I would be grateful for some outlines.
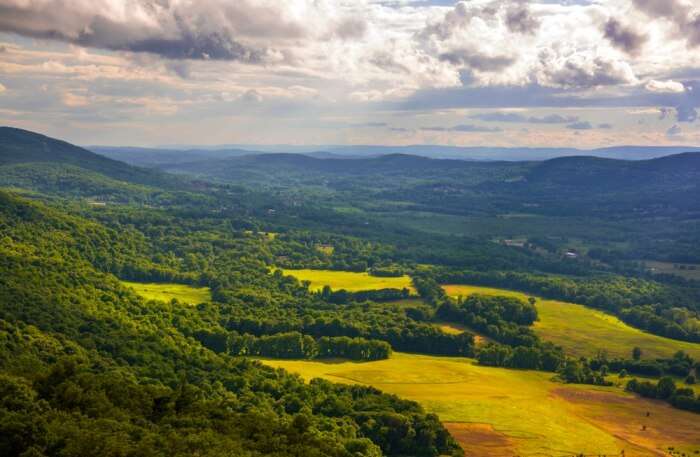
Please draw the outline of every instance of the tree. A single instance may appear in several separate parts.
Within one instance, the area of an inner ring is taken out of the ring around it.
[[[656,388],[657,397],[663,399],[668,399],[674,395],[677,389],[675,383],[671,377],[663,377],[658,381]]]
[[[642,349],[639,347],[634,347],[632,353],[632,355],[633,359],[637,361],[641,359],[642,353]]]

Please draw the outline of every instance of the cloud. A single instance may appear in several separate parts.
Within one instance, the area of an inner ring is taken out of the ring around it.
[[[300,38],[304,33],[300,25],[286,19],[285,11],[263,6],[256,6],[245,0],[230,2],[219,0],[192,2],[153,0],[137,0],[126,3],[107,0],[94,0],[89,2],[67,1],[26,0],[21,2],[3,0],[0,4],[0,30],[34,38],[57,40],[82,46],[112,50],[154,54],[171,59],[228,60],[256,63],[266,60],[268,49],[256,43],[257,39],[263,37]]]
[[[507,10],[505,21],[509,29],[513,32],[524,34],[533,34],[540,27],[540,22],[532,16],[529,8],[527,4],[520,3],[512,6]]]
[[[344,40],[359,39],[363,38],[367,32],[368,28],[367,24],[365,21],[358,18],[348,17],[341,21],[336,27],[334,31],[335,35]]]
[[[423,131],[436,132],[451,132],[474,133],[493,133],[502,131],[503,130],[497,127],[490,127],[467,124],[461,124],[450,127],[432,126],[434,127],[422,127],[419,129]]]
[[[364,123],[359,123],[349,124],[350,127],[367,128],[373,128],[386,127],[388,124],[385,122],[366,122]]]
[[[604,25],[604,35],[614,46],[632,55],[638,54],[648,39],[647,36],[636,31],[630,27],[623,26],[621,22],[614,18],[610,18]]]
[[[7,91],[6,87],[2,84],[0,83],[0,94],[1,94]]]
[[[676,108],[676,117],[679,122],[683,122],[690,123],[695,122],[698,118],[698,114],[697,110],[693,107],[688,105],[681,105]]]
[[[591,130],[594,128],[592,124],[590,122],[586,121],[580,121],[582,122],[578,122],[570,124],[566,126],[567,129],[576,130]]]
[[[446,61],[454,65],[465,65],[475,70],[485,72],[499,71],[512,65],[516,59],[512,57],[504,56],[490,56],[476,52],[472,50],[463,48],[444,53],[439,56],[441,60]]]
[[[651,19],[664,18],[672,22],[676,27],[676,35],[680,38],[685,39],[687,43],[691,48],[700,45],[700,12],[692,8],[688,3],[678,0],[632,0],[634,5]]]
[[[636,83],[637,79],[630,65],[626,61],[596,55],[591,52],[587,53],[579,52],[563,57],[549,49],[541,52],[539,57],[540,69],[538,76],[540,84],[568,88],[587,88],[631,84]]]
[[[678,137],[682,135],[682,131],[681,127],[676,124],[669,128],[666,133],[666,136],[670,138]]]
[[[542,117],[530,116],[526,116],[520,113],[504,112],[494,112],[492,113],[483,113],[470,116],[470,118],[480,120],[486,122],[522,123],[539,124],[555,124],[572,123],[578,121],[578,117],[572,116],[564,116],[557,114],[553,114]]]
[[[652,92],[667,93],[680,93],[685,92],[685,87],[682,83],[675,81],[671,80],[663,81],[654,80],[650,80],[645,86],[646,89]]]

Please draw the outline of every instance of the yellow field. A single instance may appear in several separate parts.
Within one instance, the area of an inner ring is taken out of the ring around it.
[[[314,291],[321,290],[326,284],[334,290],[344,289],[351,292],[371,290],[376,290],[389,288],[398,289],[408,288],[413,293],[415,292],[412,285],[411,278],[406,275],[399,277],[378,277],[372,276],[365,272],[361,273],[341,271],[301,269],[296,270],[290,269],[285,269],[283,274],[293,276],[301,281],[306,280],[311,282],[310,289]]]
[[[298,373],[307,380],[318,376],[335,382],[367,384],[422,404],[427,410],[437,413],[465,449],[467,456],[481,457],[546,456],[599,455],[618,456],[623,449],[627,457],[663,456],[662,450],[672,446],[689,454],[700,449],[700,431],[698,415],[674,409],[664,403],[637,398],[615,387],[572,386],[553,382],[549,373],[481,367],[469,359],[424,356],[395,353],[391,359],[368,363],[264,360],[265,364]]]
[[[197,304],[211,301],[211,296],[210,289],[206,287],[198,288],[182,284],[166,283],[139,283],[135,282],[121,281],[124,286],[132,288],[138,295],[150,300],[156,300],[169,302],[174,299],[187,304]]]
[[[579,356],[592,356],[599,350],[605,350],[611,356],[631,357],[631,351],[636,346],[642,348],[644,358],[669,357],[679,350],[683,350],[696,359],[700,359],[700,344],[679,341],[650,334],[630,326],[611,315],[580,305],[552,300],[538,299],[536,305],[540,319],[534,324],[535,331],[544,341],[551,341],[563,347],[568,354]],[[443,287],[448,295],[454,297],[461,296],[465,297],[474,293],[490,295],[504,295],[527,299],[528,294],[500,289],[462,285],[445,285]]]

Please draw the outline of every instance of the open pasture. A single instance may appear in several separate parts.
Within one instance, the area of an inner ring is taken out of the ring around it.
[[[415,293],[410,276],[405,275],[400,277],[381,277],[373,276],[366,272],[355,272],[324,270],[298,269],[285,269],[283,274],[293,276],[302,281],[311,281],[310,290],[317,291],[323,289],[324,286],[328,285],[334,290],[339,290],[343,289],[351,292],[386,289],[390,288],[395,289],[401,289],[406,288]]]
[[[144,283],[121,281],[123,285],[132,289],[139,295],[146,299],[170,302],[173,298],[183,303],[192,304],[192,305],[201,303],[211,301],[211,296],[210,289],[206,287],[197,288],[188,285],[171,283]]]
[[[616,317],[581,305],[553,300],[537,298],[536,306],[538,311],[539,319],[534,325],[535,332],[543,339],[562,346],[569,354],[579,356],[594,356],[598,350],[606,350],[610,356],[631,357],[631,350],[637,346],[642,348],[644,358],[670,357],[679,350],[683,350],[696,359],[700,359],[700,344],[680,341],[662,337],[641,331],[624,323]],[[525,293],[501,289],[464,285],[444,285],[443,288],[450,297],[466,296],[476,293],[491,295],[503,295],[526,299],[531,295]]]
[[[479,366],[472,359],[414,355],[395,353],[391,359],[367,363],[341,362],[264,360],[263,363],[299,374],[307,380],[318,377],[336,382],[366,384],[420,403],[428,410],[438,414],[465,449],[467,456],[542,456],[599,455],[618,456],[624,450],[626,456],[642,457],[668,455],[663,453],[670,445],[689,454],[700,449],[700,429],[697,425],[698,415],[670,408],[666,403],[638,398],[615,387],[574,386],[553,382],[551,373],[502,369]]]

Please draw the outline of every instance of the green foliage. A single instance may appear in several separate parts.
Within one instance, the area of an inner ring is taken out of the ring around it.
[[[439,423],[415,404],[363,387],[343,387],[324,382],[308,384],[286,373],[206,348],[217,348],[216,335],[227,334],[228,312],[244,298],[282,303],[314,297],[294,280],[269,274],[263,262],[265,247],[257,240],[229,235],[212,244],[213,231],[197,234],[194,225],[207,223],[195,218],[174,225],[163,213],[142,218],[136,213],[124,216],[132,221],[113,228],[0,193],[0,452],[4,455],[176,455],[308,455],[313,456],[394,455],[412,446],[426,456],[458,453],[458,448]],[[177,303],[147,302],[121,284],[110,272],[149,276],[160,275],[208,284],[216,297],[232,296],[230,305],[189,307]],[[367,414],[387,414],[411,425],[389,436],[365,423]],[[337,347],[355,348],[352,340]],[[325,350],[336,347],[334,340]]]

